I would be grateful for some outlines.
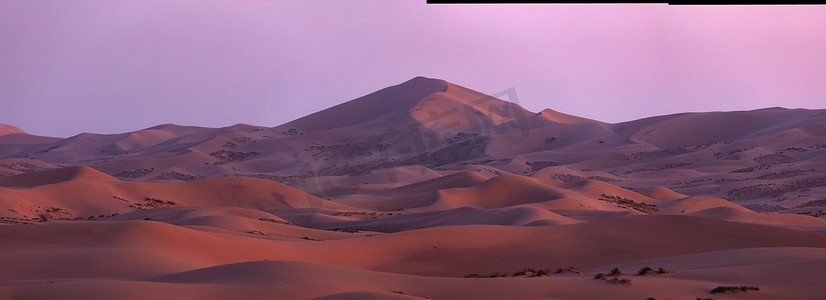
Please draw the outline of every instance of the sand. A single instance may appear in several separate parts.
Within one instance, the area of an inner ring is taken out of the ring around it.
[[[0,299],[244,299],[270,297],[285,299],[609,299],[820,299],[826,288],[820,282],[826,275],[826,110],[770,108],[751,111],[674,114],[611,124],[546,109],[538,113],[444,80],[418,77],[273,128],[241,124],[219,129],[168,124],[120,134],[82,133],[69,138],[37,137],[9,124],[0,128]],[[760,289],[712,295],[717,286],[754,286]],[[527,268],[549,271],[547,276],[513,275]],[[617,267],[625,274],[601,280],[592,278]],[[644,267],[669,270],[663,274],[636,275]]]

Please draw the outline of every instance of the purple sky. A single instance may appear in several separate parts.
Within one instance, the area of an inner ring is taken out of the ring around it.
[[[424,0],[389,1],[381,0],[211,1],[138,0],[114,1],[5,0],[0,2],[0,123],[13,124],[34,134],[67,137],[81,132],[122,133],[165,123],[217,127],[241,123],[271,127],[420,75],[439,78],[490,94],[514,87],[522,105],[533,112],[546,108],[609,122],[625,121],[650,116],[691,111],[740,110],[776,106],[826,109],[826,6],[744,6],[707,7],[646,5],[426,5]]]

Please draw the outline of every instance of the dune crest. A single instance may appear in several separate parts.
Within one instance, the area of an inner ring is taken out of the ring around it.
[[[27,132],[19,128],[12,125],[2,124],[0,124],[0,135],[4,135],[17,133],[28,134]]]

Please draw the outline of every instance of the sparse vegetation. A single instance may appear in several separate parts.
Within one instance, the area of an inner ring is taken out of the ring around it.
[[[613,284],[630,285],[631,285],[631,280],[626,278],[613,278],[609,280],[606,281]]]
[[[607,279],[605,275],[606,274],[600,273],[599,273],[595,275],[593,279],[598,280],[605,280]]]
[[[788,178],[806,175],[819,172],[815,169],[807,169],[805,170],[789,170],[778,172],[773,172],[756,177],[755,179],[765,180],[770,179],[779,179]]]
[[[535,172],[547,167],[554,166],[558,166],[559,164],[553,161],[534,161],[532,162],[525,162],[526,165],[530,168],[532,172]]]
[[[538,269],[526,268],[522,270],[514,273],[513,274],[512,276],[516,277],[517,276],[538,277],[545,277],[549,275],[549,270],[543,269]]]
[[[786,155],[780,154],[769,154],[763,155],[752,159],[761,166],[770,166],[785,163],[792,162],[793,158]]]
[[[563,182],[583,182],[588,180],[588,178],[571,174],[554,174],[551,178],[557,179]]]
[[[605,182],[622,181],[621,179],[617,179],[601,176],[589,176],[587,179],[595,180]],[[583,171],[585,171],[584,169]]]
[[[795,208],[815,207],[826,207],[826,199],[821,199],[819,200],[815,200],[809,201],[805,203],[795,206]]]
[[[816,210],[818,211],[813,211],[799,212],[796,214],[805,215],[806,215],[818,218],[826,215],[826,211],[822,210]]]
[[[811,177],[802,179],[786,181],[779,183],[758,184],[730,190],[724,198],[728,200],[751,199],[767,197],[778,197],[784,194],[791,192],[826,186],[826,177]]]
[[[139,168],[137,169],[129,170],[125,170],[118,173],[112,174],[113,177],[120,178],[137,178],[150,174],[154,172],[155,168]]]
[[[756,212],[773,212],[786,210],[790,209],[781,205],[771,205],[763,203],[759,203],[761,204],[751,204],[741,205],[746,208],[747,208]]]
[[[647,266],[638,271],[637,275],[639,276],[643,276],[652,273],[654,273],[654,270],[650,267]]]
[[[534,277],[545,277],[549,276],[549,269],[540,269],[526,268],[519,271],[513,273],[501,272],[492,272],[488,274],[482,275],[475,273],[464,276],[464,278],[486,278],[509,277],[517,277],[521,276],[533,278]]]
[[[0,217],[0,224],[21,224],[25,225],[34,224],[27,220],[18,218],[6,217]]]
[[[629,174],[643,172],[659,171],[661,170],[678,168],[691,165],[695,163],[687,162],[681,162],[679,163],[668,163],[660,165],[647,167],[643,168],[636,168],[626,171],[625,174]]]
[[[753,167],[746,167],[738,169],[733,170],[730,172],[735,173],[749,173],[755,171],[755,167],[751,166]]]
[[[170,172],[165,172],[159,175],[149,178],[149,180],[173,180],[190,181],[205,178],[204,176],[198,175],[186,174],[174,171]]]
[[[648,214],[653,214],[659,211],[656,207],[656,205],[643,203],[641,202],[636,202],[630,199],[617,196],[602,194],[598,200],[615,203],[622,208],[631,208],[638,211]]]
[[[181,206],[181,204],[168,200],[166,201],[159,199],[148,197],[144,199],[144,203],[134,203],[128,206],[133,207],[139,209],[150,209],[168,207],[172,207]]]
[[[296,226],[301,226],[297,224],[291,222],[278,220],[270,218],[259,218],[258,220],[271,223],[287,225]]]
[[[678,147],[655,150],[649,151],[645,151],[637,152],[629,154],[621,154],[619,153],[614,155],[614,158],[620,160],[630,160],[649,159],[687,153],[695,150],[702,146],[691,146],[689,147]]]
[[[493,272],[486,275],[480,275],[475,273],[471,274],[465,276],[465,278],[491,278],[504,277],[508,277],[508,273],[505,273]]]
[[[41,222],[46,222],[50,220],[62,219],[63,220],[69,220],[70,212],[62,208],[54,207],[48,207],[41,209],[36,209],[35,211],[37,218],[33,219]]]
[[[754,286],[718,286],[710,291],[711,294],[724,293],[735,293],[742,292],[755,291],[759,291],[759,288]]]
[[[572,266],[571,266],[566,269],[560,267],[554,272],[557,274],[559,274],[567,272],[582,274],[585,272]]]
[[[238,152],[226,150],[218,150],[220,151],[213,152],[208,155],[227,162],[241,160],[247,158],[251,156],[260,155],[256,152]]]
[[[336,216],[340,216],[349,217],[356,216],[360,217],[364,219],[376,219],[377,217],[377,213],[375,212],[355,211],[345,211],[341,212],[334,212],[333,215]]]
[[[613,268],[608,275],[609,276],[620,276],[625,275],[617,268]]]

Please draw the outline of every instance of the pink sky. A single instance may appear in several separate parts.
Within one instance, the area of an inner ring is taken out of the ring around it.
[[[426,5],[423,0],[172,1],[86,1],[8,0],[0,2],[0,123],[13,124],[34,134],[67,137],[81,132],[112,133],[132,131],[164,123],[216,127],[244,123],[271,127],[420,75],[439,78],[490,94],[514,87],[522,105],[533,112],[546,108],[609,122],[619,122],[657,115],[694,111],[740,110],[779,106],[791,108],[826,108],[826,6],[737,6],[707,7],[652,5]]]

